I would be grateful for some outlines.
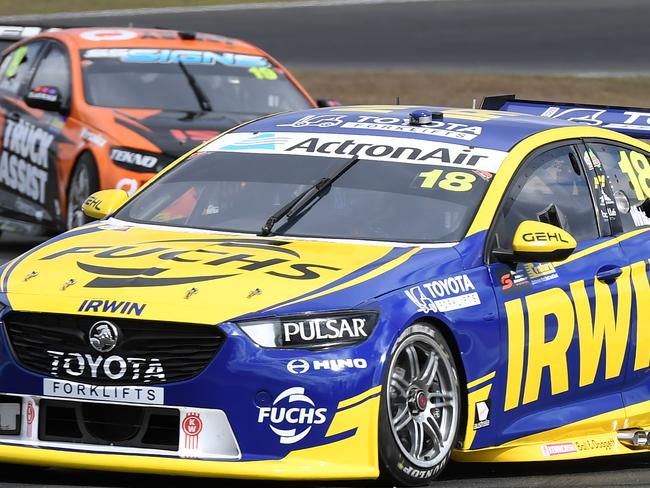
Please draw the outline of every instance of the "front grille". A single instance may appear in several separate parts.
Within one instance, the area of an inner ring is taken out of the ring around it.
[[[152,407],[146,407],[52,400],[42,400],[40,404],[39,423],[39,439],[44,441],[63,442],[136,448],[145,448],[177,451],[179,446],[179,411],[175,409]]]
[[[211,326],[138,320],[38,313],[11,312],[3,319],[14,355],[23,367],[34,372],[77,382],[101,385],[135,385],[181,381],[194,377],[206,368],[217,352],[225,337],[218,327]],[[119,334],[116,346],[108,352],[99,352],[90,346],[89,333],[94,324],[103,320],[109,321],[117,327]]]

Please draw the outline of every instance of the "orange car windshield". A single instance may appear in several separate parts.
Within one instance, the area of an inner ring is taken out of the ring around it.
[[[82,52],[82,69],[86,102],[92,105],[116,108],[133,108],[191,112],[204,112],[206,104],[201,101],[196,88],[192,86],[191,78],[197,83],[199,92],[208,99],[207,105],[213,112],[249,115],[259,115],[290,110],[301,110],[311,108],[310,103],[281,70],[274,66],[265,57],[207,51],[196,51],[160,49],[89,49]]]

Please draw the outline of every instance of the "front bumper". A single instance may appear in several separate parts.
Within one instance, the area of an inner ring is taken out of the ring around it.
[[[377,432],[383,344],[367,341],[357,346],[316,353],[292,350],[270,350],[258,348],[234,325],[223,324],[228,339],[206,370],[190,380],[151,386],[165,394],[152,396],[152,401],[133,400],[133,385],[128,395],[101,387],[91,395],[88,387],[80,394],[74,383],[50,378],[26,370],[14,361],[5,333],[0,345],[0,393],[6,396],[20,400],[19,434],[0,435],[0,461],[4,462],[87,469],[180,475],[272,479],[372,479],[379,475],[377,452]],[[176,414],[175,435],[176,446],[161,449],[144,444],[133,446],[103,438],[99,443],[82,432],[82,438],[62,440],[45,432],[45,408],[53,402],[83,410],[85,406],[122,406],[141,409],[156,413],[156,409]],[[288,363],[298,357],[312,363],[317,359],[322,364],[343,359],[364,358],[366,367],[335,370],[328,368],[297,373],[288,368]]]

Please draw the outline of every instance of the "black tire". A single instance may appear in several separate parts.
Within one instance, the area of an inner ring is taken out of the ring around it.
[[[99,190],[99,180],[97,167],[94,158],[90,153],[85,153],[78,159],[69,182],[67,197],[66,229],[70,229],[82,225],[91,221],[81,210],[81,206],[87,197],[91,194]]]
[[[456,365],[451,350],[441,333],[429,324],[415,323],[404,330],[393,347],[385,373],[382,392],[379,422],[379,454],[381,475],[384,480],[404,486],[415,486],[429,483],[439,475],[447,464],[458,439],[462,406],[461,394]]]

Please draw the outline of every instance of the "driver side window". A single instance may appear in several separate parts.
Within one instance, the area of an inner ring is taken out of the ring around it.
[[[52,44],[47,52],[43,57],[38,66],[30,85],[30,89],[42,86],[48,86],[58,89],[64,106],[68,102],[70,94],[70,70],[67,57],[62,47],[56,44]]]
[[[17,95],[28,78],[40,51],[44,44],[44,41],[35,41],[30,43],[22,45],[16,48],[4,57],[0,66],[0,89],[5,90],[13,95]]]
[[[545,152],[525,161],[510,186],[496,220],[493,247],[511,251],[515,231],[521,222],[528,220],[544,222],[560,227],[572,234],[577,242],[599,238],[598,226],[590,191],[584,171],[572,146],[562,146]]]

